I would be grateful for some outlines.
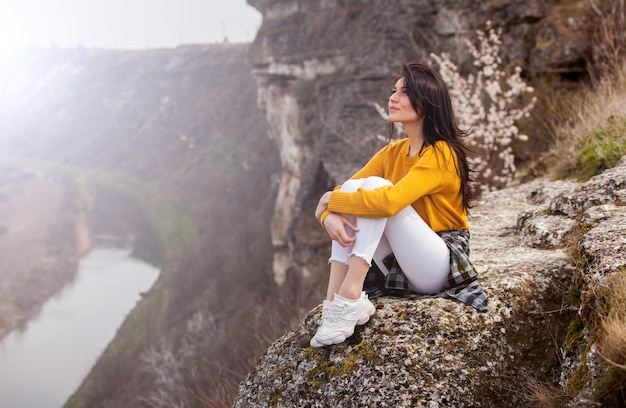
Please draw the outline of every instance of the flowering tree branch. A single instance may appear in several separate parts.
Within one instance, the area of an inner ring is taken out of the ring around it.
[[[512,180],[516,170],[512,145],[514,140],[527,141],[527,136],[520,133],[515,122],[524,117],[528,117],[536,102],[535,96],[524,106],[519,106],[523,93],[533,93],[533,89],[521,78],[521,68],[516,67],[511,75],[507,76],[502,67],[500,30],[496,31],[488,21],[487,32],[477,31],[477,45],[467,40],[468,50],[473,57],[477,72],[464,77],[460,75],[458,67],[450,59],[449,54],[443,53],[439,55],[432,53],[431,57],[439,65],[439,72],[448,86],[456,111],[461,126],[472,131],[467,142],[469,146],[478,150],[480,155],[469,159],[473,167],[477,171],[482,187],[486,190],[499,188],[507,185]]]

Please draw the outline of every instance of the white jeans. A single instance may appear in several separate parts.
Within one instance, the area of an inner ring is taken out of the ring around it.
[[[347,214],[342,214],[347,217],[358,227],[359,231],[355,233],[356,239],[352,246],[343,247],[337,242],[333,240],[329,262],[334,261],[349,265],[353,255],[361,258],[371,265],[372,258],[382,272],[386,275],[390,272],[381,261],[392,252],[408,281],[411,289],[419,293],[433,293],[441,290],[446,282],[449,271],[449,249],[443,240],[426,224],[413,207],[409,205],[394,216],[387,218],[373,218],[357,217]],[[379,177],[370,177],[363,179],[349,180],[342,185],[341,192],[353,192],[360,188],[370,190],[385,186],[391,186],[391,182]],[[352,236],[352,230],[346,228],[347,232]]]

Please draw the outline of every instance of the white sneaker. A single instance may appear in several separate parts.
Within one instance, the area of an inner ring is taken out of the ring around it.
[[[320,347],[324,345],[338,344],[344,341],[354,333],[355,326],[365,324],[375,312],[375,307],[363,291],[359,299],[346,299],[335,293],[334,299],[330,304],[326,311],[322,313],[323,318],[322,322],[315,335],[310,341],[311,347]]]
[[[332,301],[325,299],[324,299],[322,303],[322,312],[321,319],[322,323],[324,322],[332,304]],[[311,337],[310,343],[311,347],[319,348],[323,346],[324,345],[315,340],[315,337]]]

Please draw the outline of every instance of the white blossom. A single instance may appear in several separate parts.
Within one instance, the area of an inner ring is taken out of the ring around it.
[[[470,74],[465,78],[460,75],[457,65],[450,60],[449,54],[430,54],[439,67],[439,73],[448,86],[461,127],[472,130],[467,142],[468,146],[477,148],[483,153],[484,158],[470,158],[469,162],[477,172],[486,189],[501,187],[512,181],[516,169],[514,163],[514,153],[511,145],[515,140],[528,141],[527,135],[520,134],[515,122],[524,117],[528,117],[536,102],[535,96],[524,106],[519,106],[523,93],[532,93],[533,89],[521,77],[522,69],[516,66],[511,75],[507,76],[502,67],[500,31],[493,29],[487,21],[487,32],[477,31],[477,44],[467,41],[468,50],[474,59],[473,65],[478,68],[476,74]]]

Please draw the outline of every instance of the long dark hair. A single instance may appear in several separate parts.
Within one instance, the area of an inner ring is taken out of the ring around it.
[[[455,116],[447,86],[439,74],[427,66],[417,63],[403,64],[401,74],[396,80],[403,77],[406,91],[412,106],[419,116],[424,118],[422,128],[424,140],[424,146],[435,146],[435,142],[442,140],[446,142],[455,153],[458,165],[454,163],[461,180],[461,189],[463,205],[466,210],[472,207],[474,202],[480,194],[474,183],[474,173],[468,163],[466,154],[468,150],[461,139],[467,136],[469,132],[459,128]],[[389,139],[392,139],[395,126],[390,121],[389,126]]]

